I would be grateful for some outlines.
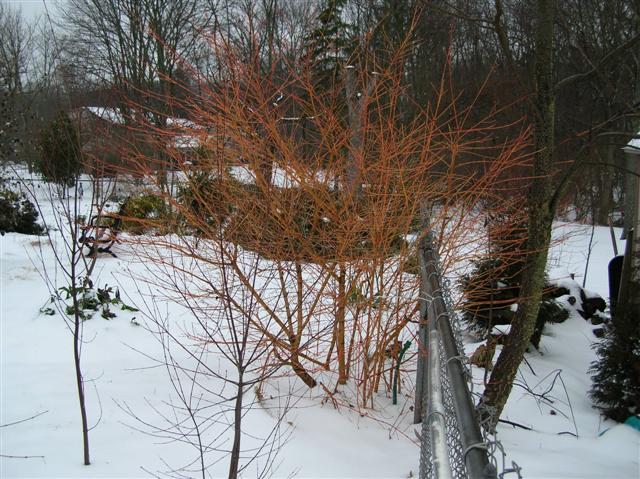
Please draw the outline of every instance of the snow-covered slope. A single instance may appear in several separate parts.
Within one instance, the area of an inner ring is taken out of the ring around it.
[[[139,313],[122,311],[109,322],[97,316],[84,324],[83,363],[91,424],[97,424],[90,434],[92,466],[82,466],[80,419],[75,391],[70,333],[61,317],[38,313],[50,295],[32,261],[37,261],[40,244],[51,275],[55,274],[51,252],[44,238],[8,234],[0,238],[0,334],[1,414],[0,477],[146,477],[186,465],[196,454],[191,445],[150,436],[140,420],[159,426],[161,421],[150,405],[165,413],[171,410],[165,403],[175,396],[165,368],[152,359],[162,357],[162,349]],[[591,383],[587,371],[594,356],[591,346],[596,339],[589,324],[575,314],[563,324],[549,326],[542,341],[542,352],[529,353],[503,418],[530,427],[531,431],[501,423],[498,433],[510,458],[522,466],[524,477],[627,478],[639,477],[640,433],[627,426],[602,421],[586,395]],[[310,392],[285,378],[271,385],[293,393],[295,402],[283,426],[285,442],[280,448],[275,476],[320,477],[413,477],[418,473],[419,449],[411,423],[413,399],[407,386],[397,406],[392,406],[389,398],[381,397],[375,412],[350,410],[348,395],[336,397],[338,409],[319,387]],[[551,279],[567,279],[572,272],[581,281],[591,229],[573,224],[558,224],[557,234],[568,238],[554,248],[550,261]],[[117,285],[136,302],[137,286],[130,273],[143,274],[145,270],[126,245],[115,246],[118,257],[101,256],[94,276],[96,285]],[[608,229],[596,228],[586,287],[607,298],[606,265],[612,254]],[[277,401],[267,398],[246,416],[246,429],[258,436],[266,434],[275,423],[273,411]],[[226,476],[227,463],[224,451],[211,453],[211,477]],[[187,321],[180,310],[167,308],[178,322]],[[475,369],[474,376],[480,388],[484,371]],[[256,476],[252,468],[244,476]],[[469,353],[477,345],[468,344]],[[27,421],[11,424],[38,415]]]

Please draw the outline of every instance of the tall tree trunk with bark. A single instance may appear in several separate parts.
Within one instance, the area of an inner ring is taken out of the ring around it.
[[[76,379],[76,383],[81,416],[82,426],[83,450],[83,465],[90,465],[89,440],[89,429],[86,409],[86,405],[83,376],[81,369],[81,357],[80,352],[82,339],[80,330],[82,326],[81,324],[83,320],[80,316],[82,314],[78,300],[78,293],[74,282],[72,282],[71,289],[73,293],[74,320],[73,339],[74,362]]]
[[[237,387],[237,395],[235,399],[234,412],[234,423],[233,428],[234,434],[233,439],[233,443],[230,455],[230,460],[228,478],[231,479],[236,479],[238,476],[239,463],[241,450],[242,423],[243,413],[245,412],[243,408],[243,396],[244,390],[243,371],[240,369]]]
[[[346,308],[347,298],[346,283],[347,279],[346,270],[343,264],[340,264],[338,278],[338,300],[336,318],[336,345],[338,360],[338,384],[345,385],[348,379],[346,359],[345,340],[345,334]]]
[[[536,32],[536,54],[535,77],[536,92],[535,107],[535,139],[534,178],[528,196],[528,227],[527,256],[523,273],[519,304],[506,342],[493,370],[480,404],[480,411],[491,429],[495,427],[509,395],[518,369],[533,333],[541,301],[548,250],[550,242],[553,213],[552,199],[554,193],[551,174],[552,170],[554,135],[555,96],[553,78],[553,30],[555,6],[555,0],[538,0],[538,10]]]

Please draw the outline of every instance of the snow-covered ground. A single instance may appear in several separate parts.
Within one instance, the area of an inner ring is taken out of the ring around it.
[[[587,371],[595,356],[592,346],[597,340],[592,331],[597,328],[574,312],[563,324],[546,325],[540,351],[526,355],[527,364],[520,366],[519,376],[502,418],[530,427],[530,431],[504,424],[500,427],[498,436],[502,441],[510,457],[523,467],[524,477],[569,478],[640,478],[640,432],[626,425],[622,425],[603,419],[593,407],[588,395],[591,381]],[[589,259],[585,288],[609,300],[608,263],[615,255],[609,228],[580,225],[569,223],[556,223],[554,231],[555,244],[549,257],[549,276],[552,281],[570,283],[571,274],[582,285],[591,240],[591,255]],[[624,241],[620,241],[621,229],[615,228],[615,236],[619,251],[624,251]],[[481,378],[483,374],[474,370],[474,377]],[[467,351],[473,351],[474,345],[467,345]]]
[[[83,363],[90,423],[96,427],[90,432],[92,466],[82,466],[80,418],[77,405],[70,333],[61,317],[40,314],[50,295],[32,259],[38,264],[40,251],[51,275],[55,275],[54,262],[46,238],[8,234],[0,238],[1,281],[0,298],[1,375],[0,448],[0,477],[150,477],[187,465],[196,455],[192,445],[148,435],[149,430],[141,421],[160,427],[163,421],[156,411],[170,413],[167,402],[176,396],[166,370],[155,361],[163,352],[155,336],[147,330],[141,313],[117,310],[117,317],[107,321],[97,316],[84,324]],[[562,324],[547,326],[540,351],[529,353],[502,418],[532,428],[528,430],[501,424],[498,432],[510,460],[517,462],[526,478],[640,478],[640,432],[629,427],[602,420],[586,395],[591,383],[587,371],[595,356],[591,347],[595,340],[592,325],[575,314]],[[412,392],[405,389],[397,407],[383,397],[375,411],[349,409],[348,397],[336,407],[320,387],[310,391],[286,378],[272,381],[269,397],[257,403],[245,418],[246,430],[256,437],[265,437],[276,423],[278,401],[275,388],[296,398],[282,425],[282,439],[274,473],[275,477],[417,477],[419,462],[419,447],[411,420]],[[558,239],[550,257],[550,279],[565,280],[572,274],[582,283],[591,227],[559,222],[554,233]],[[139,286],[134,277],[147,271],[128,246],[119,244],[115,249],[118,257],[100,256],[94,275],[94,284],[117,286],[135,302]],[[586,288],[608,298],[607,263],[613,255],[609,229],[595,228]],[[209,452],[210,477],[226,477],[227,460],[224,452]],[[169,310],[177,322],[186,321],[183,310]],[[473,370],[478,391],[481,387],[483,370]],[[243,476],[257,477],[253,464]],[[228,430],[220,439],[223,443],[232,434]],[[198,477],[198,473],[185,471],[185,477]],[[467,344],[467,352],[472,352],[478,344]]]

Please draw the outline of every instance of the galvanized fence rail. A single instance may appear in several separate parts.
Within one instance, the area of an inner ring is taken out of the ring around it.
[[[492,479],[513,472],[520,476],[519,470],[514,463],[511,469],[505,469],[505,456],[501,446],[494,438],[490,439],[478,422],[473,399],[470,389],[471,379],[464,352],[460,328],[453,308],[448,286],[443,278],[436,249],[430,235],[425,235],[419,246],[418,255],[421,277],[420,300],[421,323],[419,344],[421,348],[418,361],[415,413],[415,422],[422,422],[421,434],[420,479]],[[502,454],[502,471],[499,475],[496,451]]]

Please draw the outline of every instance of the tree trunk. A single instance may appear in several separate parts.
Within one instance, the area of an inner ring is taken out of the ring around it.
[[[552,217],[547,210],[529,215],[530,224],[528,245],[532,248],[537,248],[528,255],[523,275],[518,308],[511,325],[510,332],[506,339],[503,349],[499,356],[481,400],[481,412],[485,418],[490,417],[489,428],[494,428],[506,403],[519,367],[534,331],[542,297],[542,292],[544,285],[544,274],[546,265]],[[538,224],[538,231],[533,231],[533,224]]]
[[[230,460],[228,479],[236,479],[238,475],[241,441],[242,428],[243,392],[244,383],[242,370],[239,374],[234,412],[234,439],[231,451]]]
[[[71,289],[73,293],[74,319],[74,330],[73,334],[74,348],[74,362],[76,377],[76,381],[82,424],[83,446],[83,465],[90,465],[88,427],[88,423],[86,411],[83,377],[81,370],[80,341],[81,343],[80,331],[82,318],[80,316],[81,313],[77,295],[79,295],[74,281],[72,282]]]
[[[336,345],[338,360],[338,384],[346,384],[347,380],[346,354],[345,349],[345,325],[347,296],[346,293],[346,272],[344,266],[340,264],[339,268],[338,279],[338,301],[336,317]]]
[[[317,381],[312,377],[300,362],[298,354],[292,351],[290,361],[291,365],[294,372],[309,388],[313,388],[317,385]]]
[[[350,146],[349,151],[349,158],[346,169],[346,191],[350,193],[355,200],[359,195],[361,191],[361,173],[357,155],[360,155],[362,150],[362,124],[363,106],[364,98],[358,95],[356,88],[355,66],[346,66],[346,89],[348,112],[348,119],[351,130]]]
[[[293,370],[298,377],[310,388],[314,388],[317,384],[316,380],[309,374],[300,361],[298,353],[304,328],[303,321],[303,280],[302,267],[297,261],[295,266],[296,274],[296,281],[297,285],[296,292],[296,326],[295,333],[292,325],[289,334],[289,342],[291,346],[291,351],[290,362]]]
[[[538,0],[538,11],[536,33],[536,54],[535,77],[536,90],[535,109],[535,137],[534,178],[528,196],[528,235],[525,267],[523,273],[518,309],[512,322],[511,329],[501,353],[494,368],[480,403],[480,412],[490,429],[495,429],[512,387],[516,374],[534,330],[544,287],[544,276],[551,235],[553,216],[552,200],[553,196],[551,172],[553,155],[554,131],[555,97],[553,79],[553,29],[555,6],[555,0]]]
[[[367,117],[367,103],[374,90],[377,83],[377,74],[372,74],[372,76],[368,81],[366,88],[366,92],[358,92],[357,85],[356,71],[354,66],[350,65],[346,67],[346,90],[348,113],[348,120],[351,133],[349,145],[348,160],[345,173],[345,189],[351,196],[353,203],[357,202],[362,192],[362,168],[364,139]]]

